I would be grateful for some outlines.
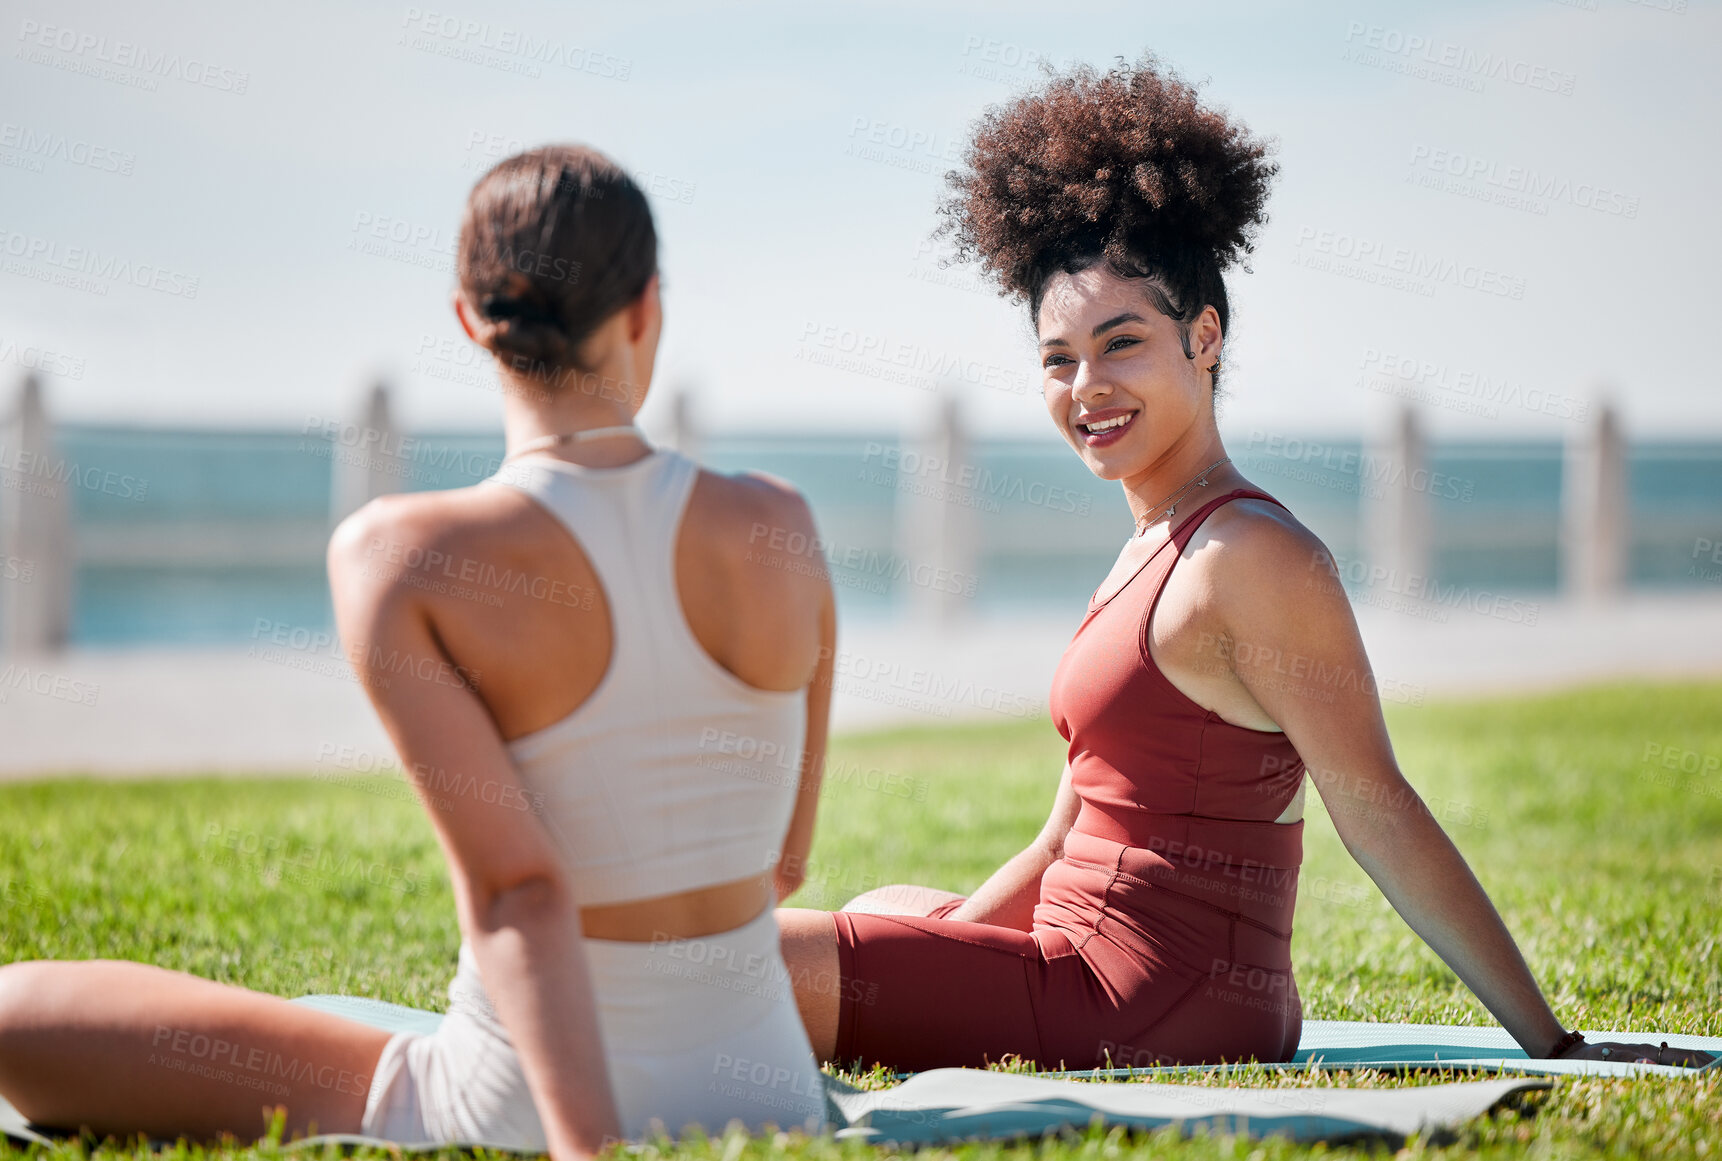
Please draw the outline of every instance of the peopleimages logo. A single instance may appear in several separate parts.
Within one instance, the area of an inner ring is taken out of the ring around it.
[[[114,39],[68,27],[22,19],[17,39],[25,45],[19,57],[69,71],[101,74],[102,65],[144,74],[150,81],[167,77],[192,85],[243,95],[248,88],[249,73],[178,53],[153,49],[130,41]],[[58,60],[28,51],[38,49],[65,54]]]
[[[1550,202],[1565,202],[1579,208],[1631,219],[1638,218],[1640,199],[1592,182],[1574,181],[1569,177],[1547,173],[1522,165],[1506,165],[1474,154],[1422,144],[1413,145],[1409,164],[1413,169]]]
[[[30,370],[58,375],[69,379],[80,380],[85,376],[86,359],[32,344],[21,345],[15,340],[0,335],[0,363],[8,363]]]
[[[949,351],[939,351],[915,342],[904,342],[890,336],[836,324],[806,321],[794,358],[869,375],[868,367],[884,373],[876,376],[934,391],[941,381],[952,381],[1023,396],[1034,386],[1026,372],[1013,367],[1005,367]]]
[[[1382,486],[1397,486],[1443,498],[1469,502],[1474,498],[1475,481],[1421,468],[1410,469],[1401,461],[1363,451],[1336,448],[1314,441],[1268,433],[1260,429],[1252,429],[1247,447],[1251,452],[1348,476],[1355,474],[1364,483]]]
[[[1409,247],[1388,244],[1382,240],[1304,225],[1299,228],[1296,245],[1300,250],[1293,263],[1344,273],[1344,269],[1330,266],[1337,262],[1367,273],[1389,273],[1420,283],[1432,294],[1434,286],[1444,283],[1515,300],[1524,299],[1525,278],[1472,262],[1462,262],[1449,257],[1429,254]]]
[[[849,153],[859,156],[868,156],[861,147],[869,146],[879,149],[888,149],[923,157],[933,162],[953,164],[961,163],[966,142],[960,137],[923,126],[911,126],[857,114],[851,120],[849,135],[851,139]]]
[[[869,687],[879,692],[892,691],[929,700],[938,710],[939,716],[950,716],[950,705],[959,703],[1020,718],[1037,716],[1043,709],[1033,698],[961,676],[947,674],[923,667],[908,666],[894,659],[866,656],[847,651],[837,651],[834,660],[834,673],[843,692],[867,697],[863,690]],[[831,656],[830,650],[821,649],[821,661]]]
[[[1402,570],[1336,554],[1331,559],[1331,577],[1358,591],[1365,598],[1358,603],[1379,604],[1383,602],[1368,599],[1372,592],[1404,597],[1433,606],[1461,609],[1510,623],[1535,626],[1540,614],[1540,603],[1455,582],[1445,583],[1427,574]],[[1315,572],[1328,570],[1326,562],[1319,554],[1310,561],[1309,570]]]
[[[1577,75],[1499,52],[1476,49],[1451,41],[1353,20],[1348,25],[1345,41],[1350,58],[1360,63],[1381,65],[1398,57],[1396,63],[1449,71],[1454,80],[1466,80],[1476,92],[1482,80],[1502,80],[1529,88],[1564,95],[1573,94]]]
[[[1497,418],[1499,406],[1515,406],[1531,412],[1577,421],[1587,418],[1589,401],[1568,394],[1532,387],[1470,368],[1457,367],[1444,361],[1365,346],[1360,359],[1364,385],[1374,387],[1378,383],[1397,384],[1412,390],[1391,393],[1448,406],[1455,399],[1463,399],[1480,405],[1469,410]]]
[[[806,535],[801,531],[754,522],[750,534],[746,562],[811,575],[829,575],[825,565],[851,573],[849,577],[829,577],[839,583],[860,582],[860,587],[881,594],[889,591],[891,583],[902,582],[937,591],[972,597],[978,583],[978,575],[923,562],[918,562],[860,545],[845,545]]]
[[[0,444],[0,487],[34,494],[59,496],[58,484],[119,498],[143,502],[148,494],[148,480],[71,460],[45,455],[38,451]]]
[[[120,281],[142,289],[195,300],[199,288],[199,278],[158,264],[135,262],[129,258],[88,246],[66,245],[58,241],[0,227],[0,256],[8,273],[18,273],[48,281],[57,281],[54,275],[78,281],[78,288],[105,295],[109,284]]]
[[[623,82],[629,80],[633,61],[606,52],[490,22],[409,6],[402,13],[403,43],[408,47],[491,66],[508,65],[508,70],[537,78],[542,75],[541,65]],[[493,58],[483,57],[484,52],[495,54]]]
[[[4,702],[11,692],[24,692],[73,703],[92,706],[96,704],[100,689],[99,685],[72,678],[65,675],[32,668],[28,665],[14,662],[9,662],[0,667],[0,702]]]
[[[865,466],[859,478],[875,483],[892,478],[899,490],[921,493],[930,491],[915,485],[923,481],[946,486],[954,492],[992,501],[986,505],[969,504],[993,512],[1000,511],[1000,500],[1087,516],[1091,512],[1092,498],[1088,493],[1075,492],[1057,485],[965,462],[869,440],[862,458],[863,465],[876,464],[888,476],[873,478]],[[951,492],[943,498],[955,498]]]
[[[135,169],[136,154],[48,130],[42,130],[7,121],[0,123],[0,149],[10,150],[33,159],[53,160],[98,171],[130,176]]]

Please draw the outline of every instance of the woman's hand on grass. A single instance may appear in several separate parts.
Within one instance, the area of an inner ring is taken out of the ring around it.
[[[1700,1050],[1653,1044],[1600,1041],[1595,1043],[1585,1042],[1564,1054],[1558,1059],[1586,1059],[1620,1063],[1642,1063],[1700,1067],[1709,1064],[1713,1058],[1711,1054]]]

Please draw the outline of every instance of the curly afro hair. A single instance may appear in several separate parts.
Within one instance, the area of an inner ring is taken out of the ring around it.
[[[1270,158],[1274,143],[1250,137],[1247,128],[1199,102],[1196,90],[1147,53],[1134,66],[1122,59],[1104,74],[1085,64],[1052,76],[1044,88],[985,111],[959,169],[946,174],[951,191],[940,205],[940,235],[953,237],[958,260],[979,260],[1004,293],[1025,301],[1036,317],[1046,284],[1055,272],[1075,273],[1103,261],[1121,277],[1141,278],[1155,308],[1179,322],[1188,354],[1187,326],[1207,304],[1215,307],[1225,332],[1230,315],[1221,271],[1249,255],[1277,166]]]

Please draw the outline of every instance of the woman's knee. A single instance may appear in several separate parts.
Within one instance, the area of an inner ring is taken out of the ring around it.
[[[3,1046],[5,1037],[22,1029],[33,1010],[38,1010],[42,990],[47,981],[46,970],[53,966],[47,961],[21,961],[0,966],[0,1046]]]
[[[19,1099],[18,1086],[29,1082],[34,1054],[45,1044],[44,1033],[52,1033],[44,1025],[51,1017],[52,971],[57,965],[49,961],[23,961],[0,966],[0,1089],[16,1104]]]
[[[32,960],[0,965],[0,1050],[9,1043],[15,1048],[27,1037],[36,1034],[51,1034],[80,1019],[93,998],[99,1000],[126,993],[131,979],[117,980],[111,975],[115,970],[134,971],[144,967],[127,961],[91,960]]]
[[[914,884],[892,884],[865,892],[852,899],[841,909],[852,913],[910,916],[928,916],[944,905],[965,898],[956,893]]]

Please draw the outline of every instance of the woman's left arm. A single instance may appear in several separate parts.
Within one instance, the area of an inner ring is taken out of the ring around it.
[[[543,820],[528,808],[535,799],[509,754],[492,715],[442,642],[433,611],[419,590],[369,568],[366,544],[391,543],[432,551],[439,544],[391,506],[373,503],[343,523],[330,542],[329,569],[340,638],[423,803],[448,863],[459,923],[476,957],[483,985],[517,1054],[555,1161],[593,1157],[621,1132],[603,1049],[573,884]],[[450,795],[444,789],[450,782],[470,788]]]
[[[834,596],[827,581],[820,611],[820,648],[814,675],[806,690],[806,728],[802,758],[798,768],[797,794],[791,820],[773,871],[776,900],[779,904],[794,894],[805,880],[823,780],[824,765],[827,749],[835,664],[836,620]]]
[[[1273,521],[1233,521],[1205,547],[1216,550],[1209,567],[1211,614],[1223,628],[1208,646],[1295,746],[1321,795],[1343,844],[1412,929],[1442,958],[1531,1057],[1545,1057],[1565,1034],[1507,928],[1465,860],[1397,766],[1382,714],[1379,694],[1350,605],[1325,547],[1307,529],[1278,517]]]

